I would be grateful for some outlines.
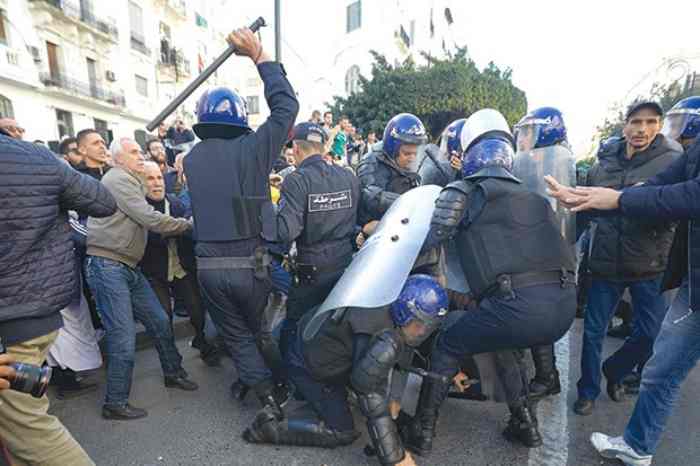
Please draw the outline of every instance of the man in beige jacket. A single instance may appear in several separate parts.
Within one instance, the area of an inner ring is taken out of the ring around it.
[[[145,410],[133,407],[128,402],[131,385],[135,350],[135,320],[140,321],[154,340],[165,378],[165,386],[190,391],[199,387],[187,378],[187,374],[181,366],[182,358],[176,347],[168,318],[147,280],[137,266],[144,254],[148,230],[165,235],[180,235],[191,229],[191,221],[174,218],[156,211],[145,199],[146,189],[142,181],[144,157],[140,146],[132,139],[123,138],[114,140],[110,148],[116,166],[105,175],[102,182],[116,200],[118,208],[114,215],[104,218],[88,218],[86,278],[96,301],[105,331],[107,370],[106,397],[102,412],[103,418],[125,420],[142,418],[148,414]]]

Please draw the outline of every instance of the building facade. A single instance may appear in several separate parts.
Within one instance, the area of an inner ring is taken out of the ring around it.
[[[108,137],[129,136],[145,141],[145,126],[155,114],[187,85],[193,77],[226,48],[225,31],[217,31],[210,20],[229,6],[224,2],[198,0],[118,0],[109,2],[92,0],[0,0],[0,116],[12,116],[27,130],[25,138],[56,142],[84,128],[95,127]],[[228,85],[246,90],[252,107],[262,93],[260,81],[238,74],[229,77],[231,67],[226,63],[206,85]],[[195,120],[194,109],[199,91],[188,100],[172,118],[182,118],[190,125]]]

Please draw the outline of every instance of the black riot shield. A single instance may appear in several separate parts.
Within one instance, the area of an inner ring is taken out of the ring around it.
[[[397,298],[416,261],[428,233],[436,200],[441,190],[438,185],[416,187],[398,198],[382,218],[375,231],[367,240],[345,271],[326,299],[316,311],[304,332],[304,340],[312,339],[325,320],[336,311],[348,308],[361,308],[372,309],[388,305]]]
[[[547,198],[556,215],[562,235],[571,243],[575,243],[575,214],[560,206],[558,202],[547,195],[544,177],[549,174],[564,186],[576,186],[576,172],[574,155],[566,146],[558,144],[553,146],[533,149],[529,151],[520,151],[516,153],[513,166],[513,174],[521,180],[531,190]]]

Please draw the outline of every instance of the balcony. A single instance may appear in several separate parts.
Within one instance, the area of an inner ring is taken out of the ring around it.
[[[80,81],[61,73],[49,73],[45,72],[40,74],[40,81],[46,86],[60,89],[81,97],[91,98],[120,107],[125,107],[125,98],[122,92],[116,93],[106,89],[102,86],[100,82],[88,83]]]
[[[95,15],[89,2],[82,3],[78,3],[68,0],[29,0],[35,4],[45,4],[58,10],[67,18],[100,34],[105,38],[113,42],[118,42],[118,30],[114,18],[106,18],[98,19]]]
[[[144,37],[133,31],[131,33],[131,48],[149,57],[151,56],[151,49],[145,45],[145,41]]]
[[[158,61],[159,69],[165,73],[173,73],[176,81],[183,77],[188,78],[191,74],[191,68],[190,61],[184,58],[184,53],[180,50],[170,47],[166,44],[162,43],[160,56]]]

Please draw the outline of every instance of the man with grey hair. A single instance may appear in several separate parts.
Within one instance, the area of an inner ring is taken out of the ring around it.
[[[176,347],[168,318],[144,275],[137,267],[144,254],[148,230],[165,235],[180,235],[191,229],[192,223],[185,219],[171,217],[155,210],[146,200],[146,188],[143,183],[144,157],[140,145],[128,138],[116,138],[109,147],[116,166],[103,177],[102,182],[117,201],[118,209],[114,215],[104,218],[89,217],[88,224],[86,278],[99,308],[106,334],[107,382],[105,403],[102,412],[103,418],[125,420],[141,418],[148,414],[145,410],[133,407],[128,402],[131,385],[135,350],[135,320],[140,321],[154,340],[165,378],[165,386],[191,391],[199,387],[189,379],[181,364],[182,358]]]

